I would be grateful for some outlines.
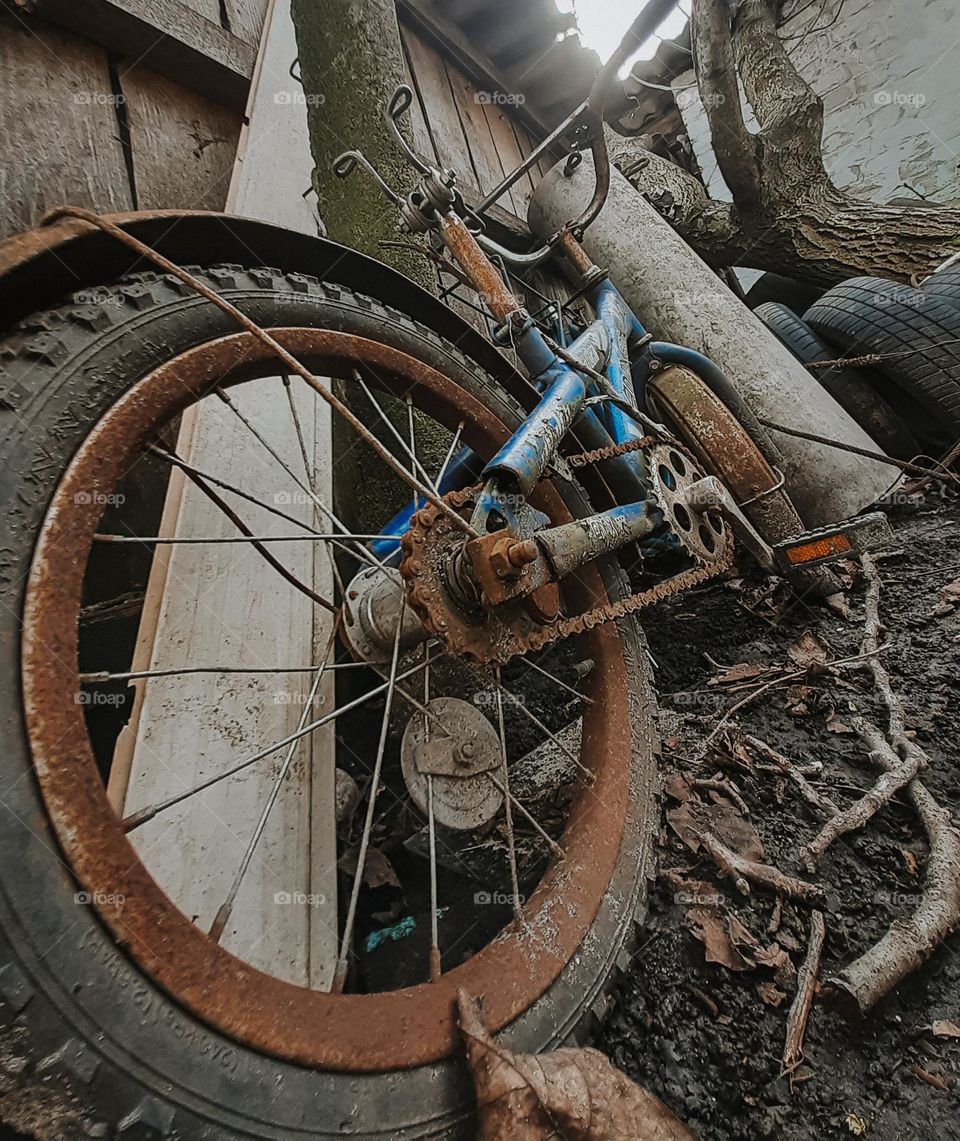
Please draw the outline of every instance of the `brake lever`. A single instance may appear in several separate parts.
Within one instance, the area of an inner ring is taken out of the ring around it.
[[[331,167],[336,177],[345,179],[351,175],[358,165],[362,166],[370,175],[394,206],[400,207],[404,199],[389,186],[379,173],[360,151],[351,150],[343,153],[336,158]]]
[[[425,176],[430,173],[430,167],[421,160],[413,151],[404,138],[399,128],[398,121],[409,109],[412,103],[414,93],[408,85],[400,84],[394,92],[388,104],[386,114],[387,123],[395,140],[403,151],[408,160],[421,175]]]

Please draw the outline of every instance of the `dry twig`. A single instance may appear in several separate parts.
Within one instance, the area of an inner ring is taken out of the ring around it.
[[[867,744],[871,756],[881,754],[885,759],[884,772],[874,785],[856,801],[843,810],[839,810],[828,820],[819,833],[801,852],[801,863],[808,872],[812,872],[831,843],[840,836],[863,827],[881,807],[910,782],[927,762],[926,753],[911,741],[904,739],[903,751],[905,755],[902,760],[885,739],[877,727],[863,718],[855,718],[851,724]]]
[[[732,851],[710,833],[704,833],[700,843],[713,859],[722,873],[732,880],[739,891],[745,895],[750,894],[750,881],[763,885],[781,894],[812,903],[823,902],[824,892],[822,887],[787,875],[774,866],[747,859]]]
[[[765,742],[751,734],[744,734],[744,741],[749,747],[772,762],[774,766],[792,781],[797,787],[800,794],[809,804],[828,817],[834,815],[840,810],[830,797],[817,791],[807,780],[800,768],[792,763],[787,757],[775,750]]]
[[[821,912],[815,910],[811,916],[811,924],[807,952],[798,974],[797,990],[788,1015],[786,1036],[782,1064],[782,1074],[792,1074],[803,1059],[803,1044],[807,1023],[812,1005],[826,931],[825,919]]]
[[[907,793],[927,833],[930,847],[921,902],[912,915],[895,921],[881,940],[829,981],[831,987],[853,999],[862,1013],[866,1012],[904,978],[922,965],[942,941],[960,922],[960,833],[952,826],[949,812],[938,804],[920,781],[915,778],[907,787]],[[875,763],[885,767],[892,762],[886,753],[878,751],[870,754]]]

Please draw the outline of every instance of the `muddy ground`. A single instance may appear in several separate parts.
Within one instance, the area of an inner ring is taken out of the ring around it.
[[[822,818],[735,733],[721,731],[705,750],[704,740],[729,708],[775,674],[737,670],[743,681],[715,684],[730,666],[794,669],[819,638],[835,661],[858,653],[862,634],[864,583],[850,582],[848,620],[803,601],[764,597],[758,583],[720,583],[662,605],[646,623],[662,704],[664,795],[658,873],[645,934],[596,1042],[630,1076],[662,1097],[703,1138],[858,1136],[878,1138],[960,1138],[960,1037],[944,1036],[943,1021],[960,1024],[960,932],[943,944],[930,961],[864,1018],[848,1019],[816,1000],[807,1033],[804,1063],[791,1082],[780,1074],[786,1021],[808,939],[810,907],[786,904],[774,932],[774,897],[761,888],[744,898],[697,846],[697,828],[721,814],[749,844],[755,826],[767,862],[798,874],[798,850],[818,832]],[[960,610],[942,602],[943,588],[960,578],[960,503],[929,496],[922,504],[890,510],[899,552],[878,562],[883,584],[880,607],[890,645],[884,656],[918,741],[931,757],[923,781],[943,805],[960,814]],[[843,967],[879,938],[895,918],[911,912],[922,889],[926,848],[924,832],[901,795],[863,830],[834,842],[816,876],[826,887],[826,940],[821,978]],[[886,723],[869,678],[861,671],[814,671],[800,681],[775,686],[731,718],[734,726],[761,739],[801,765],[823,763],[813,786],[843,806],[853,801],[877,776],[847,721],[856,709]],[[750,817],[727,795],[688,783],[719,774],[731,781]],[[706,961],[706,945],[693,931],[713,932],[713,953],[733,966]]]

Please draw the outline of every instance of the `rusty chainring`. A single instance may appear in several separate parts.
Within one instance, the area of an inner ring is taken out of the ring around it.
[[[442,576],[454,547],[462,546],[464,536],[436,506],[429,504],[415,513],[402,540],[403,555],[399,569],[408,587],[408,602],[429,630],[453,652],[483,663],[504,663],[514,657],[539,650],[553,642],[589,631],[600,625],[626,617],[675,594],[697,586],[727,570],[733,563],[733,541],[725,522],[714,552],[684,549],[695,556],[696,565],[649,588],[615,602],[603,604],[578,615],[543,624],[534,620],[523,600],[484,611],[478,603],[472,615],[452,604]],[[652,445],[651,437],[568,458],[572,467],[580,467]],[[444,495],[444,501],[457,511],[472,504],[482,489],[482,484]],[[693,467],[695,462],[686,449],[671,439],[670,448],[681,453]]]

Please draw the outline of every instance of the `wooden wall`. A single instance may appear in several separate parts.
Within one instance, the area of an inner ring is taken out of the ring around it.
[[[0,11],[0,239],[34,225],[50,208],[67,202],[104,211],[171,207],[221,209],[225,203],[242,120],[241,111],[201,94],[203,59],[195,56],[192,68],[155,70],[150,52],[123,54],[112,28],[101,36],[98,24],[91,29],[101,40],[81,36],[54,21],[59,9],[39,4],[52,18],[40,19],[6,8]],[[230,32],[223,27],[220,0],[185,0],[202,23],[244,44],[253,60],[268,0],[224,0]]]
[[[512,116],[510,104],[498,98],[498,93],[481,90],[408,27],[400,24],[409,84],[417,95],[412,109],[414,137],[417,149],[432,160],[454,168],[464,183],[487,194],[532,151],[536,143],[524,126]],[[525,222],[527,205],[541,171],[535,167],[506,194],[499,204]],[[542,160],[544,173],[550,164]]]

